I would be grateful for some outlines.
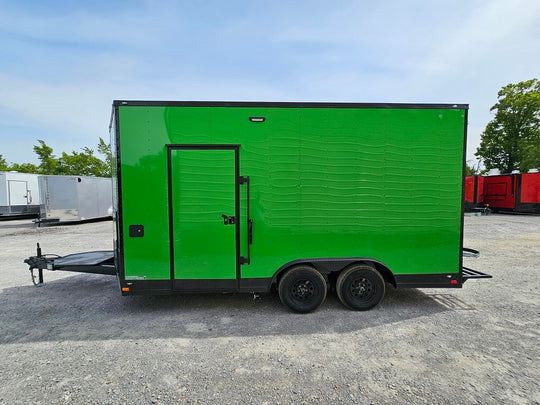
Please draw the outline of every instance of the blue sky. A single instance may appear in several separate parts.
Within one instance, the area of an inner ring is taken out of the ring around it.
[[[540,76],[540,0],[374,1],[197,1],[74,1],[0,1],[0,152],[9,163],[38,162],[32,147],[41,138],[57,153],[77,151],[84,146],[96,147],[99,136],[107,140],[112,99],[178,100],[395,102],[470,103],[468,157],[472,159],[483,129],[492,116],[489,110],[496,100],[498,90],[504,85]]]

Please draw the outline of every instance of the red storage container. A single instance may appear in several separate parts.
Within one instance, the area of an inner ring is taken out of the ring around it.
[[[471,211],[477,208],[483,207],[484,199],[484,178],[481,176],[467,176],[465,180],[465,211]]]
[[[525,213],[540,213],[540,173],[526,173],[522,174],[515,174],[492,176],[484,177],[484,204],[494,211],[509,211]]]

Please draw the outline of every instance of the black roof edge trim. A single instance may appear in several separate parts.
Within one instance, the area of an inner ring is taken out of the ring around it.
[[[133,100],[113,100],[113,106],[134,106],[147,107],[151,106],[170,107],[249,107],[272,108],[373,108],[377,109],[381,108],[410,109],[469,109],[469,104],[462,104],[410,103],[363,103],[341,102],[260,102],[226,101],[155,101]]]

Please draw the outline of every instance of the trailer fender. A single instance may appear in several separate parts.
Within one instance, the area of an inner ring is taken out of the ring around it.
[[[280,267],[273,276],[271,284],[277,284],[285,272],[291,267],[297,265],[308,265],[315,268],[318,271],[325,277],[328,282],[334,282],[337,277],[338,273],[347,267],[353,264],[366,264],[376,269],[386,281],[396,287],[396,280],[391,270],[383,263],[375,259],[363,257],[359,257],[355,258],[338,258],[298,259],[287,263]]]

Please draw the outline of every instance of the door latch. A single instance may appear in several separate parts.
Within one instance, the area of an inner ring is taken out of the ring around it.
[[[236,221],[234,216],[228,216],[224,214],[222,216],[224,224],[225,225],[231,225],[235,224]]]

